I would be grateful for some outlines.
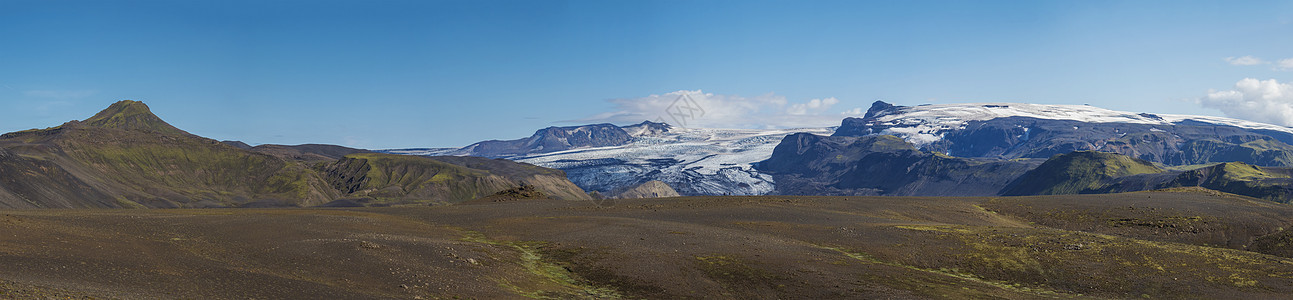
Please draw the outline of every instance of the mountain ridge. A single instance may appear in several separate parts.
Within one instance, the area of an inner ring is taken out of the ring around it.
[[[248,149],[187,133],[166,123],[140,101],[118,101],[85,121],[70,121],[60,126],[9,133],[0,136],[0,191],[0,207],[17,208],[140,208],[272,206],[314,206],[349,196],[332,187],[315,167],[333,158],[367,151],[327,145],[276,146]],[[520,184],[515,180],[496,176],[493,181],[470,181],[465,189],[480,189],[479,193],[443,195],[428,197],[387,197],[383,199],[387,204],[436,202],[449,203],[468,200],[466,195],[489,194]],[[535,181],[539,188],[556,188],[568,194],[570,185],[563,177]],[[445,169],[466,168],[454,166]],[[511,162],[494,165],[505,166]]]

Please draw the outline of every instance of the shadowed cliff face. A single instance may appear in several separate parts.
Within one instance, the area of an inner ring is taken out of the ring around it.
[[[151,113],[144,103],[126,100],[116,103],[85,121],[72,121],[57,127],[16,132],[0,136],[0,188],[0,207],[16,208],[171,207],[306,206],[318,205],[349,195],[352,191],[340,190],[319,171],[316,165],[333,162],[345,155],[367,151],[326,145],[281,146],[269,145],[248,150],[187,133],[172,126]],[[444,181],[425,185],[423,190],[470,191],[457,193],[420,192],[416,189],[382,196],[392,202],[457,202],[470,195],[487,195],[519,185],[519,180],[488,174],[491,167],[503,168],[514,162],[501,162],[476,169],[478,176],[459,177],[463,182]],[[564,172],[530,173],[524,180],[545,182],[544,187],[560,185],[564,180]],[[390,191],[392,187],[411,188],[399,180],[371,184],[365,188]],[[562,186],[557,195],[584,195],[582,191]]]

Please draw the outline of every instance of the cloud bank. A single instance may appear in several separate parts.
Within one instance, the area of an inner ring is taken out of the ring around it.
[[[588,118],[567,121],[573,123],[611,123],[623,125],[651,121],[664,122],[676,126],[702,128],[793,128],[838,126],[847,113],[859,114],[860,107],[849,111],[831,109],[841,101],[833,97],[796,102],[791,102],[785,97],[771,93],[752,97],[706,93],[700,90],[691,91],[683,90],[669,93],[636,98],[613,99],[608,101],[614,105],[613,111],[592,116]]]
[[[1206,96],[1198,100],[1203,107],[1218,109],[1230,117],[1285,126],[1293,126],[1293,83],[1280,83],[1274,79],[1266,80],[1260,80],[1252,78],[1245,78],[1235,84],[1234,89],[1222,91],[1210,90]]]
[[[1267,62],[1261,59],[1255,57],[1251,56],[1235,57],[1229,57],[1223,59],[1231,65],[1244,66],[1248,66],[1266,64]]]
[[[1269,61],[1249,55],[1248,56],[1236,57],[1227,57],[1222,59],[1231,65],[1242,66],[1273,65],[1272,68],[1278,71],[1288,71],[1293,70],[1293,58],[1288,58],[1277,60],[1273,62]]]

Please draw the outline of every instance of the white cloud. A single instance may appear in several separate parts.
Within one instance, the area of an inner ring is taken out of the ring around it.
[[[810,113],[818,114],[828,109],[839,102],[839,100],[833,97],[823,99],[813,99],[805,103],[792,104],[786,111],[788,114],[795,115],[805,115]]]
[[[1250,55],[1249,56],[1237,57],[1227,57],[1223,59],[1231,65],[1246,66],[1259,65],[1269,63],[1261,59],[1254,57]]]
[[[25,95],[31,97],[53,99],[77,99],[91,96],[97,93],[97,91],[91,90],[29,90],[22,93]]]
[[[621,125],[639,123],[643,121],[658,121],[677,126],[703,128],[785,128],[837,126],[843,118],[837,113],[828,112],[831,107],[841,102],[834,97],[815,99],[799,103],[792,103],[783,96],[771,93],[752,97],[706,93],[700,90],[690,91],[683,90],[659,95],[653,95],[637,98],[613,99],[608,101],[615,106],[614,111],[604,113],[583,119],[566,121],[574,123],[612,123]]]
[[[1282,70],[1293,70],[1293,58],[1288,58],[1280,60],[1276,63],[1277,69]]]
[[[1234,89],[1222,91],[1209,90],[1208,95],[1199,99],[1199,103],[1205,107],[1217,109],[1231,117],[1286,126],[1293,126],[1293,83],[1280,83],[1274,79],[1266,80],[1260,80],[1252,78],[1246,78],[1236,83]]]
[[[857,107],[850,110],[847,110],[841,113],[842,115],[849,116],[860,116],[864,114],[864,112],[862,108],[861,107]]]

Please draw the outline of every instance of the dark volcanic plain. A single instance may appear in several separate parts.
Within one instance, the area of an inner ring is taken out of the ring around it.
[[[0,211],[0,298],[140,299],[145,298],[214,299],[289,298],[312,299],[685,298],[953,298],[984,299],[1081,298],[1275,298],[1293,294],[1293,261],[1288,250],[1293,207],[1200,189],[1103,195],[970,198],[860,197],[695,197],[619,200],[607,207],[588,201],[539,200],[439,206],[309,209],[37,210]]]

